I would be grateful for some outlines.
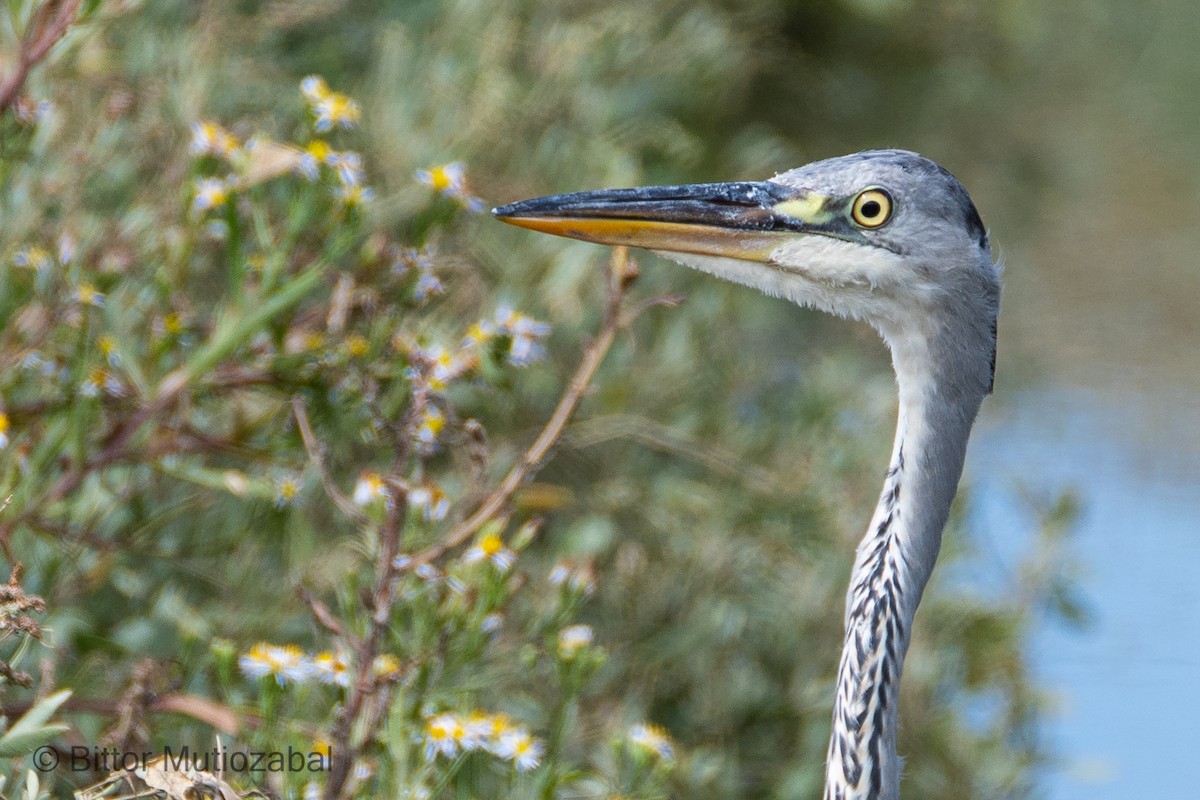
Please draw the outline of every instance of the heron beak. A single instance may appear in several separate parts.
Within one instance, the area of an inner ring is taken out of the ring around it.
[[[495,208],[492,213],[503,222],[543,232],[601,244],[634,246],[653,250],[724,257],[765,263],[778,246],[797,233],[828,233],[821,228],[833,220],[828,198],[798,191],[772,181],[700,184],[591,191],[531,199]]]

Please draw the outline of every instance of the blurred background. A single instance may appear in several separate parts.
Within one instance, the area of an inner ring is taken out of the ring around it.
[[[987,401],[971,447],[959,511],[918,629],[901,716],[910,796],[1119,800],[1145,792],[1184,797],[1195,784],[1187,765],[1197,704],[1184,681],[1200,670],[1200,424],[1199,219],[1200,18],[1186,0],[970,3],[965,0],[660,0],[438,0],[367,4],[332,0],[111,4],[112,22],[75,33],[66,58],[38,74],[32,88],[56,109],[10,174],[2,230],[6,245],[68,227],[97,262],[120,272],[154,249],[137,245],[179,201],[184,172],[159,168],[186,148],[190,122],[213,118],[278,132],[301,102],[290,86],[316,72],[363,104],[363,155],[376,177],[372,219],[402,232],[414,199],[413,170],[454,160],[465,163],[474,193],[491,205],[540,194],[645,183],[759,179],[812,160],[878,146],[911,148],[944,164],[970,189],[1006,270],[996,394]],[[890,446],[895,405],[887,353],[869,330],[713,282],[645,253],[642,291],[687,293],[683,308],[653,312],[617,345],[580,420],[539,481],[572,493],[549,527],[550,548],[595,561],[602,591],[589,614],[613,652],[596,707],[632,690],[696,757],[682,786],[709,786],[714,796],[816,797],[820,764],[787,764],[786,752],[822,753],[841,599],[853,545],[869,516]],[[604,250],[505,228],[483,215],[469,218],[443,247],[467,294],[509,297],[554,325],[550,359],[506,405],[474,411],[490,425],[527,433],[542,416],[595,316],[594,275]],[[826,623],[788,622],[799,606],[827,613]],[[115,630],[111,638],[131,648],[136,635]]]

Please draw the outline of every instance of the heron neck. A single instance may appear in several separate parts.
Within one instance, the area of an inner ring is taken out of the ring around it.
[[[929,339],[890,336],[899,392],[899,416],[892,457],[877,508],[857,553],[847,597],[845,639],[838,672],[832,732],[827,765],[825,800],[896,800],[899,795],[900,762],[896,752],[898,687],[914,616],[939,551],[942,534],[962,470],[970,429],[986,390],[986,382],[961,380],[964,365],[938,359],[946,353],[932,353]]]

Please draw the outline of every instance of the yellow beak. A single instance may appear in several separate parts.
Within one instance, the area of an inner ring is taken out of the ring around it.
[[[725,257],[762,262],[788,237],[800,233],[825,233],[819,228],[828,218],[822,198],[806,197],[801,203],[795,190],[770,181],[754,183],[718,183],[592,191],[543,197],[514,203],[494,209],[493,214],[504,222],[542,232],[608,245],[625,245],[655,250]],[[812,210],[807,220],[779,210],[782,205],[790,211],[801,206]]]

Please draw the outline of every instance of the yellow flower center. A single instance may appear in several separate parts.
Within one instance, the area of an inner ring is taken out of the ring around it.
[[[239,147],[237,139],[222,129],[215,138],[214,147],[220,154],[226,157],[230,157],[236,153]]]
[[[332,148],[325,142],[321,140],[314,140],[306,148],[307,153],[320,163],[325,163],[327,159],[332,152]]]
[[[384,677],[389,677],[397,674],[400,670],[400,664],[394,656],[388,654],[384,654],[377,657],[374,663],[374,671],[377,676]]]
[[[436,191],[443,191],[449,188],[453,185],[453,180],[448,171],[446,166],[439,166],[429,169],[430,179],[430,184]]]
[[[346,95],[338,93],[332,93],[323,99],[329,119],[335,122],[347,121],[354,122],[358,120],[360,115],[357,104]]]
[[[486,342],[490,339],[490,334],[480,323],[476,322],[467,330],[466,339],[472,343],[478,344]]]
[[[24,266],[40,269],[48,264],[50,259],[50,253],[41,247],[32,246],[23,251],[24,260],[18,263]]]
[[[228,189],[224,185],[217,181],[212,181],[208,182],[204,182],[197,191],[197,201],[199,205],[204,208],[214,208],[227,202],[229,195]]]
[[[94,304],[103,296],[96,289],[89,284],[81,284],[77,290],[78,301],[83,304],[90,305]]]
[[[439,413],[426,412],[424,422],[426,427],[432,434],[437,435],[442,431],[445,425],[445,418]]]

